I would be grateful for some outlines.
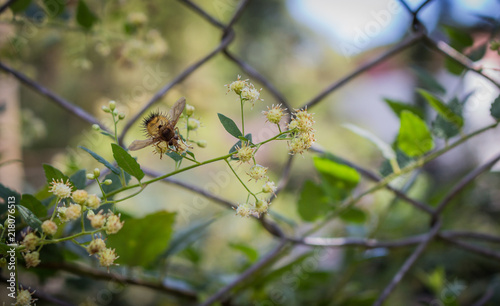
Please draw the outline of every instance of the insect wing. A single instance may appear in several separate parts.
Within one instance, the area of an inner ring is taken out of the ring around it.
[[[176,125],[178,120],[184,109],[185,108],[186,100],[183,96],[180,99],[176,101],[172,108],[170,110],[168,114],[168,117],[170,121],[169,124],[172,128]]]
[[[146,147],[154,143],[154,140],[152,139],[147,139],[145,140],[134,140],[130,145],[128,148],[129,150],[133,151],[141,149]]]

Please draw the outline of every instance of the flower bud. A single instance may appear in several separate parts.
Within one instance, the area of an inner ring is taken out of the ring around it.
[[[186,114],[188,116],[192,116],[195,110],[195,107],[191,105],[187,104],[185,108]]]
[[[41,226],[43,233],[52,236],[56,233],[58,228],[55,222],[54,222],[50,220],[47,220],[43,222]]]
[[[33,302],[31,293],[27,290],[20,290],[17,295],[16,300],[16,304],[14,305],[31,305],[32,303]]]
[[[92,130],[93,129],[96,131],[100,131],[101,129],[99,125],[97,124],[93,124],[92,126]]]
[[[110,107],[104,106],[102,106],[101,108],[105,113],[109,113],[112,111],[108,108]]]
[[[118,120],[123,120],[125,118],[125,114],[123,113],[119,113],[118,118],[120,119]]]
[[[86,176],[86,178],[90,180],[94,180],[95,178],[94,174],[90,173],[87,173]]]
[[[96,195],[94,194],[92,194],[88,196],[87,202],[87,206],[92,209],[95,209],[99,207],[101,203],[101,199]]]
[[[31,232],[26,235],[21,243],[27,250],[34,250],[40,240],[40,239],[35,233]]]
[[[94,175],[97,179],[100,175],[100,169],[99,168],[95,168],[93,172]]]
[[[39,252],[35,251],[36,252],[31,252],[24,255],[24,258],[26,262],[26,268],[35,267],[41,262],[39,258]]]
[[[113,183],[111,179],[107,179],[102,183],[106,185],[111,185]]]
[[[110,101],[109,104],[109,109],[112,111],[114,111],[116,107],[116,102],[114,101]]]
[[[99,253],[99,252],[104,250],[106,247],[104,240],[101,238],[97,238],[93,240],[92,240],[86,248],[89,254],[92,255]]]
[[[197,142],[197,145],[202,148],[208,147],[207,146],[207,141],[205,140],[201,140]]]
[[[188,121],[187,126],[188,130],[193,131],[197,130],[200,126],[200,121],[196,119],[192,118],[189,118]]]
[[[77,190],[72,192],[72,198],[77,204],[81,204],[83,205],[87,200],[88,195],[87,191],[83,190]]]

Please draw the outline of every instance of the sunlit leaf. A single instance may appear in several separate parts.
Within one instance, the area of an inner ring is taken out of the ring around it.
[[[407,155],[411,157],[423,155],[434,147],[434,143],[431,134],[423,120],[409,111],[403,111],[401,114],[401,124],[397,140],[398,147]]]

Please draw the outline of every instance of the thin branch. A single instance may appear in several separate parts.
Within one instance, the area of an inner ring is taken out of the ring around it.
[[[30,79],[23,74],[11,68],[0,62],[0,69],[4,70],[4,71],[9,73],[24,84],[40,94],[44,96],[54,102],[61,107],[66,110],[80,118],[92,124],[98,124],[104,131],[110,132],[105,126],[101,125],[99,121],[93,116],[88,113],[79,107],[73,104],[44,87],[38,83]]]
[[[498,236],[494,236],[487,234],[474,232],[462,231],[454,231],[450,230],[448,231],[444,231],[440,232],[439,236],[442,237],[455,240],[455,238],[465,238],[479,240],[483,240],[489,242],[496,243],[500,243],[500,237]]]
[[[274,97],[278,102],[282,104],[289,110],[292,110],[290,105],[285,98],[274,86],[274,85],[258,72],[251,66],[237,57],[226,49],[224,49],[222,54],[225,54],[227,58],[234,62],[240,67],[249,75],[253,78],[259,81]]]
[[[185,79],[192,73],[209,60],[217,54],[224,48],[232,41],[234,37],[234,33],[232,33],[224,38],[222,42],[212,51],[207,55],[189,67],[181,73],[176,76],[173,80],[162,88],[140,109],[125,125],[119,138],[119,141],[122,145],[123,139],[128,131],[132,126],[144,113],[147,109],[157,102],[172,88],[176,85],[181,82]]]
[[[2,13],[8,8],[15,2],[18,0],[8,0],[7,2],[3,4],[0,8],[0,14]]]
[[[222,299],[235,287],[249,278],[254,274],[262,269],[269,263],[279,255],[288,242],[284,239],[279,242],[279,243],[274,249],[267,254],[245,271],[239,275],[237,278],[221,289],[202,303],[201,306],[205,306],[210,305]]]
[[[107,280],[119,283],[129,284],[149,288],[168,294],[192,300],[197,300],[198,298],[196,292],[187,290],[186,289],[170,287],[158,282],[153,282],[137,279],[130,278],[119,274],[95,269],[85,266],[74,264],[70,264],[59,262],[51,262],[49,263],[42,263],[38,266],[42,268],[52,269],[69,272],[81,276],[86,276],[95,279]]]
[[[30,293],[34,293],[31,295],[35,298],[49,302],[53,305],[67,306],[71,306],[76,305],[62,300],[46,293],[44,291],[31,288],[31,286],[27,286],[22,284],[18,284],[24,289],[27,289]],[[0,276],[0,281],[7,283],[8,283],[8,279],[3,276]]]
[[[442,223],[438,221],[434,225],[430,231],[423,240],[417,247],[411,255],[407,259],[393,278],[373,305],[376,306],[381,306],[384,301],[385,301],[402,279],[409,270],[424,251],[430,242],[436,235]]]
[[[447,238],[444,236],[440,235],[439,238],[445,241],[455,245],[465,250],[473,252],[496,260],[500,260],[500,252],[499,252],[479,246],[461,241],[449,238]]]
[[[427,237],[427,233],[423,235],[420,235],[409,237],[403,239],[391,241],[380,241],[376,239],[356,238],[329,238],[311,237],[307,237],[300,239],[289,239],[293,243],[316,247],[338,247],[355,246],[367,248],[389,248],[404,247],[420,243],[424,241]]]
[[[189,0],[178,0],[185,4],[190,8],[195,11],[195,12],[206,20],[213,25],[221,29],[223,29],[227,26],[222,23],[210,15],[196,4]]]
[[[476,178],[483,173],[487,171],[497,163],[500,159],[500,154],[496,155],[496,156],[486,163],[470,172],[458,182],[439,204],[435,210],[433,216],[434,220],[439,215],[453,198],[459,194],[462,189],[463,189]]]
[[[373,59],[367,63],[363,65],[350,74],[346,76],[340,80],[332,84],[315,97],[308,102],[303,105],[300,109],[310,108],[318,103],[332,92],[337,89],[346,84],[353,79],[368,70],[390,58],[397,54],[418,43],[425,36],[421,33],[417,33],[417,34],[401,42],[383,54]]]
[[[456,62],[468,70],[472,71],[478,74],[488,80],[494,85],[498,88],[500,88],[500,84],[493,79],[489,76],[483,73],[481,69],[477,68],[473,61],[463,54],[459,52],[443,41],[436,42],[429,37],[425,36],[424,39],[425,44],[436,50],[442,54]]]

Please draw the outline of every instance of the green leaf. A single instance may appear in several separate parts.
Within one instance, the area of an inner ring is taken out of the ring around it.
[[[414,159],[408,156],[399,150],[396,150],[396,161],[400,168],[404,168],[408,165],[414,161]],[[382,176],[387,176],[393,173],[393,168],[389,160],[384,160],[381,165],[379,171]]]
[[[194,159],[196,160],[194,153],[188,150],[187,150],[185,154],[189,155],[190,156]]]
[[[362,223],[366,222],[367,218],[366,214],[363,210],[353,207],[350,208],[340,213],[339,216],[343,221],[353,223]]]
[[[227,132],[233,136],[237,138],[241,136],[243,136],[241,132],[234,121],[231,119],[227,117],[222,114],[218,113],[218,116],[221,123]]]
[[[134,158],[124,149],[118,145],[113,143],[112,145],[111,143],[114,158],[119,166],[125,171],[131,175],[135,177],[140,181],[145,175],[143,171],[141,170],[140,166]]]
[[[401,124],[397,140],[398,146],[404,153],[410,157],[419,156],[424,154],[429,151],[435,146],[431,135],[424,121],[409,111],[403,111],[401,114]]]
[[[398,101],[386,98],[384,100],[389,106],[394,113],[395,113],[399,118],[402,111],[406,110],[411,112],[423,119],[424,119],[424,114],[422,110],[421,109],[411,105]]]
[[[14,14],[17,14],[24,11],[28,8],[32,1],[33,0],[16,0],[18,1],[14,1],[9,7]]]
[[[206,232],[206,228],[213,223],[216,219],[211,219],[201,222],[197,222],[185,228],[178,230],[174,233],[171,241],[168,248],[162,257],[166,258],[170,256],[174,255],[186,249],[193,243],[202,237]]]
[[[172,235],[175,213],[160,211],[146,216],[140,219],[127,219],[122,229],[117,234],[109,235],[106,243],[108,247],[116,249],[116,253],[120,256],[117,260],[117,263],[129,266],[141,266],[146,267],[156,259],[159,255],[163,253],[168,246]]]
[[[309,222],[315,221],[317,219],[321,216],[326,214],[331,208],[328,204],[328,197],[324,193],[322,187],[309,180],[304,183],[298,202],[298,212],[302,219],[303,220]]]
[[[459,51],[461,51],[467,47],[472,46],[473,44],[473,40],[471,35],[465,31],[449,27],[445,27],[445,31],[450,40],[449,44],[454,48],[458,50]]]
[[[114,173],[118,175],[120,175],[120,169],[112,165],[112,164],[96,153],[85,147],[81,146],[78,147],[88,152],[95,160],[102,164]]]
[[[255,249],[245,244],[241,243],[230,243],[229,246],[233,249],[242,252],[247,258],[250,263],[254,262],[258,259],[259,255],[258,251]]]
[[[87,178],[86,177],[86,171],[82,169],[78,171],[70,177],[70,180],[77,189],[85,189],[86,185]]]
[[[320,174],[324,183],[326,183],[327,191],[331,189],[331,188],[335,188],[337,192],[342,192],[341,198],[347,195],[352,189],[356,187],[360,179],[359,173],[354,169],[348,166],[343,164],[337,163],[329,159],[316,156],[312,158],[316,169]],[[334,199],[339,199],[339,196],[334,195]]]
[[[460,115],[456,113],[438,98],[432,94],[422,89],[417,89],[418,93],[423,96],[426,100],[443,118],[457,126],[459,129],[464,125],[463,119]]]
[[[445,57],[444,67],[445,65],[446,70],[452,74],[456,75],[460,75],[464,72],[465,68],[465,67],[456,61],[452,59],[447,57],[446,59]]]
[[[394,159],[396,158],[396,154],[390,145],[385,142],[371,132],[361,128],[352,124],[344,124],[343,127],[344,127],[373,143],[381,152],[383,156],[387,159]]]
[[[49,17],[56,17],[60,15],[64,12],[66,4],[66,1],[58,1],[46,0],[42,0],[46,9],[45,11]]]
[[[70,179],[67,177],[69,176],[64,175],[61,171],[54,167],[48,164],[43,164],[43,166],[47,182],[49,184],[54,180],[61,180],[61,179],[65,182]]]
[[[178,162],[182,160],[182,156],[179,154],[175,152],[168,152],[164,154],[168,156],[177,163]]]
[[[32,212],[27,208],[22,205],[16,205],[17,211],[18,211],[23,219],[31,228],[39,230],[41,233],[41,225],[42,223],[40,219]]]
[[[445,88],[441,86],[441,84],[436,80],[434,76],[425,70],[419,67],[414,66],[412,68],[414,72],[417,76],[420,81],[424,86],[426,88],[430,91],[438,93],[443,94],[446,92]]]
[[[491,106],[490,110],[490,114],[498,121],[500,121],[500,94],[494,101]]]
[[[432,124],[432,132],[436,137],[444,139],[448,139],[455,136],[459,133],[461,129],[438,114],[436,118]],[[453,98],[448,105],[451,111],[460,116],[462,115],[463,104],[456,98]]]
[[[86,30],[88,30],[92,28],[92,27],[98,20],[97,16],[94,14],[83,0],[79,0],[78,5],[76,11],[76,22]]]
[[[242,141],[240,140],[234,144],[231,148],[228,153],[232,153],[236,152],[236,148],[239,147],[240,149],[242,145]],[[252,142],[252,136],[249,132],[249,134],[245,135],[245,138],[250,141],[251,144]],[[232,160],[238,160],[238,158],[231,157]]]
[[[111,133],[105,131],[101,131],[100,134],[110,137],[111,139],[115,140],[114,134],[113,136]]]
[[[483,44],[473,50],[468,55],[469,58],[473,61],[478,61],[482,59],[486,53],[487,47],[487,43],[483,43]]]
[[[21,198],[20,204],[25,207],[32,212],[33,212],[36,217],[41,218],[47,216],[47,209],[42,203],[42,202],[35,198],[33,195],[29,194],[23,194]]]

